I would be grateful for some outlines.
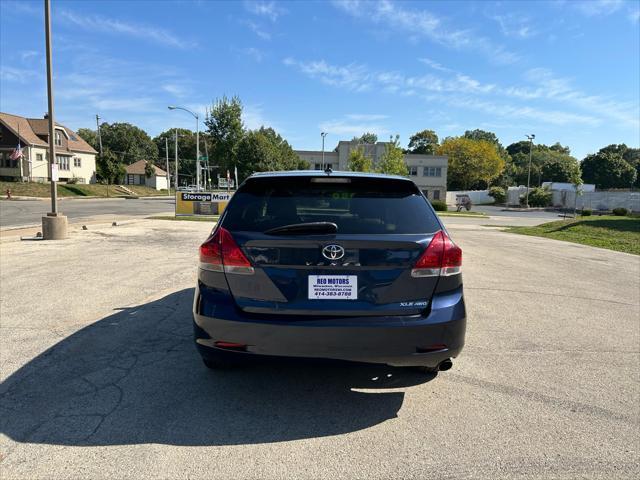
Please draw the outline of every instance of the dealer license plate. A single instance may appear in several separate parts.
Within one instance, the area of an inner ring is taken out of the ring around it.
[[[357,299],[357,275],[309,275],[308,280],[308,299],[342,299],[353,300]]]

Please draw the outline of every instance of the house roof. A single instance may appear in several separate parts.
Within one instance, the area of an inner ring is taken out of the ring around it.
[[[147,161],[145,160],[140,160],[132,164],[126,166],[125,169],[127,174],[132,174],[145,175],[145,168]],[[166,176],[166,172],[157,166],[153,165],[155,172],[155,176]]]
[[[38,136],[41,135],[48,138],[48,133],[49,119],[37,119],[21,117],[16,115],[0,112],[0,121],[13,133],[21,139],[25,144],[39,146],[48,146],[48,141]],[[60,124],[56,123],[56,128],[63,129],[68,139],[68,150],[72,152],[79,152],[96,154],[97,152],[85,141],[70,129]]]

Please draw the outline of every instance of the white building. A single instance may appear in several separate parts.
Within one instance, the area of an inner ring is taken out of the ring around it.
[[[7,180],[49,181],[48,155],[49,129],[49,122],[48,118],[39,119],[27,118],[0,112],[0,178]],[[58,166],[59,180],[63,182],[74,180],[80,183],[96,183],[96,151],[72,130],[62,125],[56,123],[54,132],[54,139],[56,151],[56,162]],[[9,158],[19,143],[22,148],[23,155],[21,159],[14,160]]]
[[[404,159],[409,171],[409,176],[425,194],[431,200],[445,200],[446,196],[447,173],[448,157],[444,156],[416,154],[404,154]],[[334,150],[324,152],[324,165],[334,170],[347,171],[350,152],[355,149],[362,148],[365,156],[371,159],[374,166],[379,162],[389,142],[378,142],[374,144],[362,144],[355,141],[340,141]],[[294,150],[301,159],[308,161],[312,169],[322,169],[323,151]]]
[[[167,190],[167,172],[154,165],[152,165],[155,171],[154,175],[147,177],[145,170],[146,164],[146,160],[140,160],[125,167],[126,171],[122,184],[127,185],[144,185],[157,190]]]

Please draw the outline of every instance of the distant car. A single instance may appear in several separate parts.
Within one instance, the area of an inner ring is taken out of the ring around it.
[[[277,172],[251,175],[237,190],[210,236],[200,247],[200,260],[193,309],[196,345],[207,367],[216,368],[263,356],[325,358],[403,366],[417,366],[427,371],[448,370],[464,345],[466,318],[461,269],[463,252],[453,241],[426,198],[411,180],[401,177],[349,172]]]

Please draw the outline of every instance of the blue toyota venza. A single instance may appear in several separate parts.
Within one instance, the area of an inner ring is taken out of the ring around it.
[[[466,318],[461,270],[462,251],[452,240],[428,201],[412,181],[403,177],[349,172],[304,171],[253,174],[239,187],[209,237],[200,248],[198,276],[193,307],[195,342],[206,366],[214,368],[264,357],[322,358],[403,366],[417,366],[426,371],[446,370],[452,366],[451,359],[459,354],[464,344]]]

